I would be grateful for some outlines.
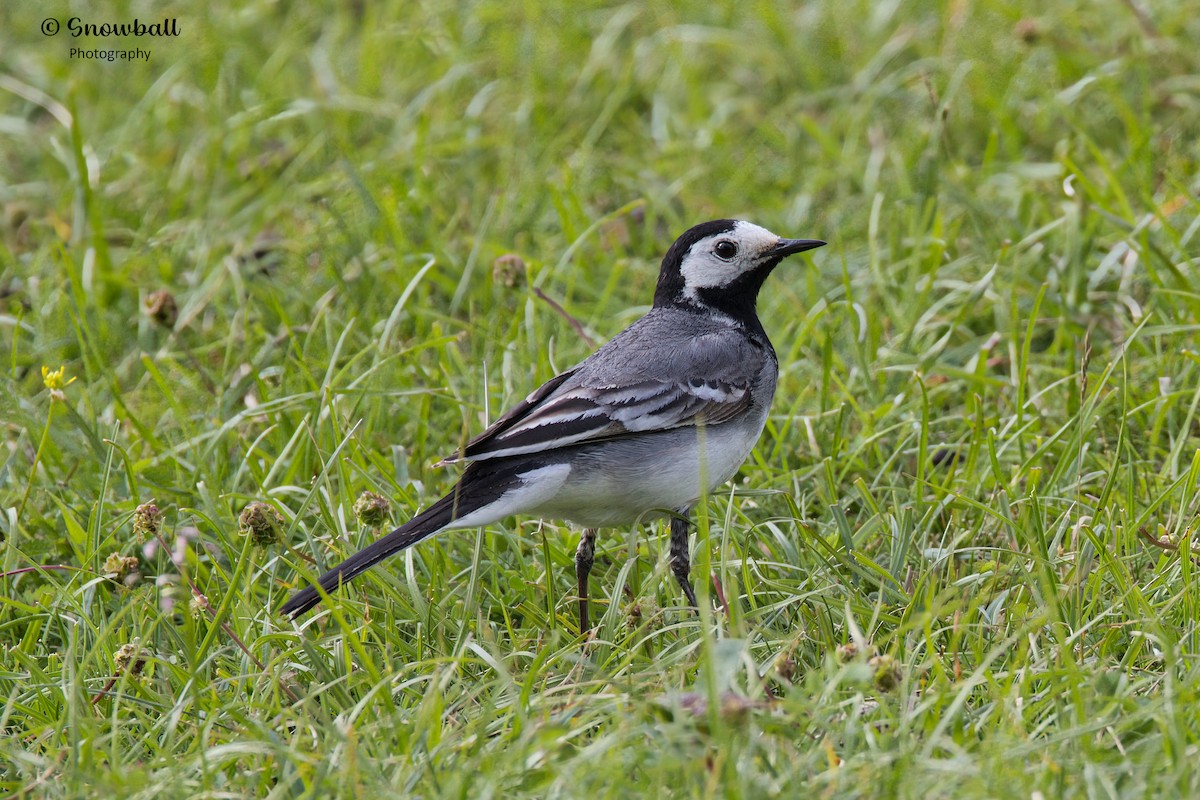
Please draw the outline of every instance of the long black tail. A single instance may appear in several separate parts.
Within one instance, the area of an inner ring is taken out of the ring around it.
[[[450,493],[407,522],[353,555],[320,577],[317,582],[327,594],[332,593],[339,584],[349,581],[388,557],[441,531],[458,519],[477,511],[498,498],[516,482],[511,471],[501,468],[494,462],[475,462],[469,466],[456,486]],[[281,608],[281,613],[295,618],[320,603],[322,597],[313,586],[296,591]]]

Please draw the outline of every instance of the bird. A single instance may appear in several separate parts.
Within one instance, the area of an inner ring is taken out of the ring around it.
[[[767,277],[786,257],[826,245],[823,240],[783,238],[746,220],[718,219],[693,226],[675,240],[662,259],[651,309],[577,365],[548,380],[437,466],[467,463],[453,490],[411,519],[322,574],[315,584],[297,590],[279,610],[294,620],[344,584],[390,556],[446,530],[481,527],[517,514],[572,522],[583,528],[575,556],[580,633],[590,631],[588,584],[598,529],[668,519],[670,568],[691,608],[699,608],[690,577],[689,532],[691,512],[697,503],[735,475],[763,432],[778,379],[778,358],[756,312],[756,300]]]

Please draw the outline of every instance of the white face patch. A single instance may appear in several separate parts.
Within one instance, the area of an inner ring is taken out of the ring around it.
[[[764,228],[745,221],[738,221],[731,231],[702,239],[694,244],[682,260],[680,272],[684,282],[684,295],[694,298],[698,289],[723,287],[730,284],[743,274],[759,266],[767,253],[778,245],[780,237]]]

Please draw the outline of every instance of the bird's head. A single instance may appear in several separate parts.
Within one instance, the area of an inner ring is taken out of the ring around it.
[[[739,316],[748,310],[752,315],[756,296],[767,276],[786,256],[823,246],[825,241],[783,238],[761,227],[745,221],[724,219],[702,223],[689,229],[674,242],[663,259],[654,300],[655,307],[672,305],[707,306],[728,311]]]

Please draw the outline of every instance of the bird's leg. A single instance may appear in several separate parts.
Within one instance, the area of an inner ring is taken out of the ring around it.
[[[575,562],[578,587],[580,631],[582,635],[590,630],[588,607],[588,579],[594,560],[594,553],[596,529],[584,527],[575,556]]]
[[[698,609],[698,602],[691,582],[689,578],[690,566],[689,546],[688,542],[689,522],[685,516],[675,515],[670,518],[670,566],[688,601],[692,607]]]

